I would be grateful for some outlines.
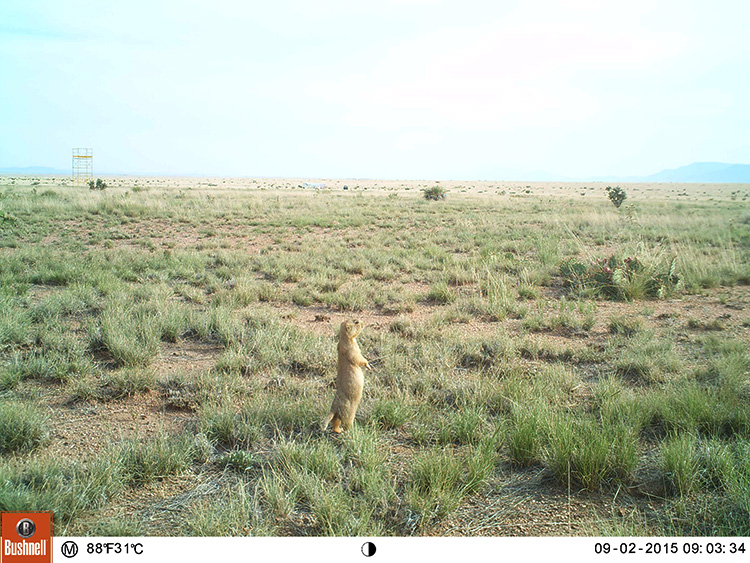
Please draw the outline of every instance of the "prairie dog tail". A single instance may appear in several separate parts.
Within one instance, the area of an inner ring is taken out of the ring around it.
[[[330,412],[321,422],[321,431],[325,431],[330,423],[334,416],[334,412]]]

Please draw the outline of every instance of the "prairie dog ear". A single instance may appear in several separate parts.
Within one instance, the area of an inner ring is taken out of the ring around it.
[[[353,319],[350,323],[351,332],[349,333],[354,337],[355,337],[359,335],[362,329],[362,325],[359,319]]]

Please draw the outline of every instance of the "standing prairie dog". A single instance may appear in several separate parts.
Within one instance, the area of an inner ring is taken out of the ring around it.
[[[336,383],[336,392],[330,412],[322,422],[321,429],[325,430],[330,422],[333,421],[333,431],[339,433],[344,429],[350,428],[353,424],[356,412],[361,400],[364,382],[363,366],[371,370],[370,364],[362,355],[356,339],[361,331],[362,326],[359,320],[344,321],[340,326],[338,341],[338,361]]]

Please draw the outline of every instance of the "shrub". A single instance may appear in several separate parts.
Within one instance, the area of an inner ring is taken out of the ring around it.
[[[627,197],[626,192],[622,188],[618,186],[614,188],[607,186],[606,189],[609,198],[615,207],[619,209],[623,202]]]
[[[437,201],[446,198],[447,190],[440,186],[437,185],[430,188],[423,189],[425,199]]]
[[[91,179],[88,183],[89,189],[94,190],[103,190],[107,188],[108,187],[106,183],[101,179],[99,178],[98,177],[96,181],[92,180]]]

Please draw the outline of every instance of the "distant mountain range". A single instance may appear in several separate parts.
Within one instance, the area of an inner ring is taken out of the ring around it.
[[[669,169],[647,176],[614,177],[610,176],[602,177],[586,178],[590,181],[608,181],[658,183],[750,183],[750,165],[713,162],[699,162],[673,169]]]
[[[664,183],[668,182],[681,183],[750,183],[750,165],[713,162],[699,162],[673,169],[667,169],[652,175],[644,176],[615,177],[611,176],[593,177],[577,180],[580,181],[590,181]],[[29,167],[20,167],[0,168],[0,174],[8,174],[31,175],[35,174],[48,175],[70,175],[72,171],[39,166],[31,166]],[[530,174],[529,180],[573,180],[560,178],[549,174]]]
[[[647,177],[643,180],[650,182],[695,182],[718,183],[750,183],[750,164],[733,164],[713,162],[699,162],[678,168],[665,170]]]

